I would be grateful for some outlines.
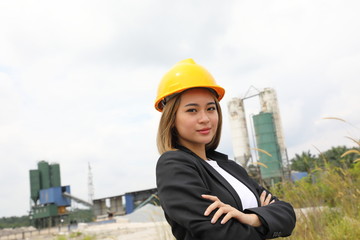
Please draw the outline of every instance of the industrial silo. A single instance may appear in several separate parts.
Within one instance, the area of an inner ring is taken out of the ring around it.
[[[41,188],[40,178],[40,174],[39,170],[30,170],[30,190],[31,198],[33,201],[35,205],[37,205],[37,201],[39,198],[39,192]]]
[[[270,113],[272,112],[275,129],[277,140],[279,147],[280,155],[281,153],[282,164],[285,165],[287,164],[287,157],[285,143],[281,120],[280,115],[276,93],[274,89],[269,88],[265,88],[264,90],[259,93],[259,97],[261,106],[261,112]]]
[[[244,107],[242,99],[237,98],[233,98],[228,104],[228,109],[230,117],[230,124],[232,139],[233,149],[236,163],[237,162],[245,168],[249,160],[251,155],[250,149],[248,132],[247,127]]]
[[[255,131],[257,148],[259,149],[259,161],[266,166],[260,166],[260,170],[262,179],[269,185],[273,185],[273,184],[281,181],[283,175],[282,168],[282,162],[280,153],[280,149],[277,138],[275,126],[274,122],[273,113],[262,112],[253,116],[254,127]],[[270,156],[260,150],[264,150],[272,156]]]
[[[49,165],[50,169],[50,175],[51,187],[60,187],[61,185],[60,169],[60,165],[56,163]]]
[[[64,193],[68,193],[70,196],[70,186],[61,186],[60,169],[60,165],[55,163],[56,164],[50,164],[45,161],[39,161],[37,170],[30,170],[30,188],[31,198],[33,202],[31,205],[31,216],[32,216],[34,225],[38,228],[45,227],[51,227],[58,223],[61,217],[67,214],[66,207],[71,206],[71,199]]]
[[[38,169],[40,173],[40,183],[41,189],[46,189],[51,187],[50,180],[50,169],[49,164],[45,161],[42,161],[38,162]]]

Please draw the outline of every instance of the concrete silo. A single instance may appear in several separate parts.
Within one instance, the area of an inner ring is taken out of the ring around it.
[[[285,173],[284,169],[287,165],[287,157],[285,144],[277,99],[275,90],[266,87],[263,91],[259,92],[259,95],[261,110],[259,114],[253,116],[253,119],[255,131],[257,148],[264,150],[272,156],[259,152],[259,161],[268,167],[260,167],[262,179],[269,185],[279,182],[283,178]]]
[[[36,228],[52,227],[61,224],[61,219],[69,214],[68,213],[65,207],[71,206],[71,199],[64,196],[64,193],[70,193],[70,186],[61,186],[60,165],[56,163],[50,164],[45,161],[40,161],[38,164],[38,169],[29,170],[30,176],[30,190],[32,202],[30,214],[32,223]]]
[[[243,100],[238,98],[233,98],[228,104],[228,109],[230,117],[230,124],[232,139],[233,148],[235,159],[235,161],[245,168],[251,156],[249,140],[244,107]]]
[[[280,113],[278,105],[278,102],[275,90],[270,88],[265,88],[264,90],[259,93],[259,96],[261,108],[261,112],[268,113],[272,113],[274,122],[276,135],[277,139],[277,143],[278,143],[283,166],[287,166],[287,156],[285,143],[281,120]]]
[[[276,183],[289,176],[289,167],[284,137],[277,98],[275,90],[271,88],[267,88],[260,90],[251,87],[244,98],[233,98],[228,104],[228,109],[230,120],[230,125],[232,137],[232,144],[235,157],[235,161],[242,165],[243,167],[247,167],[248,162],[251,158],[256,162],[263,163],[258,165],[262,179],[269,185]],[[260,111],[256,114],[250,113],[252,121],[250,126],[253,128],[251,139],[255,136],[256,141],[249,141],[249,132],[247,128],[247,123],[244,106],[244,101],[253,97],[259,97],[260,105]],[[252,156],[250,149],[250,145],[259,150]],[[252,88],[258,92],[254,94],[248,94]]]
[[[279,145],[277,139],[274,121],[273,114],[274,113],[262,112],[253,116],[254,127],[256,138],[256,145],[259,150],[259,161],[267,167],[260,165],[261,178],[269,185],[273,185],[273,184],[281,181],[283,175],[281,158]],[[262,150],[266,151],[269,154],[265,154]]]

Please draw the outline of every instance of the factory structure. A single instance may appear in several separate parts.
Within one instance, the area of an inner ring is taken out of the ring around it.
[[[100,221],[110,219],[113,217],[126,215],[131,213],[149,203],[155,205],[159,205],[159,202],[156,196],[157,192],[156,187],[151,189],[141,190],[140,191],[128,192],[124,194],[108,197],[96,199],[93,200],[93,213],[97,221]]]
[[[30,218],[32,221],[34,226],[38,228],[44,228],[58,225],[67,214],[67,207],[71,205],[71,198],[65,196],[66,193],[70,195],[70,186],[61,186],[60,168],[60,164],[50,164],[45,161],[40,161],[38,164],[38,169],[29,170],[30,180],[30,190],[31,204]]]
[[[233,149],[235,161],[247,169],[250,166],[256,166],[259,171],[261,181],[270,186],[290,176],[287,152],[285,144],[281,121],[277,98],[275,90],[270,88],[266,88],[260,91],[256,89],[257,93],[243,98],[234,98],[228,102],[228,108],[232,138]],[[259,97],[260,110],[257,114],[252,113],[247,116],[245,112],[245,100],[254,97]]]
[[[39,229],[52,227],[61,225],[68,218],[69,212],[68,207],[70,207],[73,200],[92,210],[95,221],[109,220],[113,217],[129,214],[148,203],[159,204],[156,196],[157,190],[156,188],[138,191],[129,192],[120,195],[97,199],[93,199],[94,191],[92,184],[92,176],[89,164],[89,176],[88,183],[89,199],[86,201],[71,194],[69,185],[61,186],[60,165],[57,163],[50,164],[45,161],[39,161],[37,165],[38,169],[33,169],[29,171],[30,181],[30,219],[33,226]]]

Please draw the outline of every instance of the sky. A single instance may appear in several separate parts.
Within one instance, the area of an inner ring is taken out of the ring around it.
[[[221,103],[224,118],[222,139],[218,150],[233,158],[227,103],[234,97],[241,98],[256,89],[273,88],[277,94],[286,147],[290,158],[304,151],[310,151],[314,154],[338,145],[355,146],[346,136],[358,139],[360,135],[360,14],[360,2],[356,0],[270,0],[234,1],[195,0],[173,1],[162,0],[84,1],[31,1],[1,0],[0,5],[0,183],[0,217],[26,215],[30,209],[29,169],[37,169],[37,163],[42,160],[60,164],[62,185],[70,185],[72,195],[88,200],[88,168],[90,164],[95,198],[102,198],[156,187],[155,168],[158,157],[155,138],[160,115],[153,106],[158,84],[164,73],[180,60],[192,58],[211,72],[218,84],[227,90]],[[260,106],[257,98],[251,98],[245,102],[246,114],[258,113]],[[325,117],[337,117],[347,121],[330,120]]]

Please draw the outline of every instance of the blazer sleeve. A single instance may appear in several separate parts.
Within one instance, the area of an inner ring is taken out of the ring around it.
[[[247,209],[243,212],[248,213],[254,213],[258,215],[263,225],[267,228],[266,235],[267,239],[279,237],[285,237],[290,235],[295,227],[296,221],[296,216],[293,207],[288,203],[280,200],[273,195],[271,201],[275,199],[275,202],[266,206],[254,208]],[[253,180],[253,184],[257,186],[257,190],[259,195],[265,190],[268,194],[270,192],[259,185]]]
[[[157,184],[158,192],[161,204],[170,224],[181,226],[181,231],[185,229],[193,238],[200,239],[216,240],[221,239],[234,239],[241,240],[250,239],[254,240],[261,239],[266,239],[263,235],[253,227],[241,223],[234,219],[229,220],[226,224],[220,224],[220,219],[214,225],[210,221],[215,211],[209,216],[204,216],[204,212],[210,204],[209,200],[204,199],[200,196],[203,194],[211,194],[205,183],[201,177],[201,172],[192,157],[180,151],[174,151],[165,153],[159,158],[156,169]],[[174,234],[178,231],[172,225]]]

